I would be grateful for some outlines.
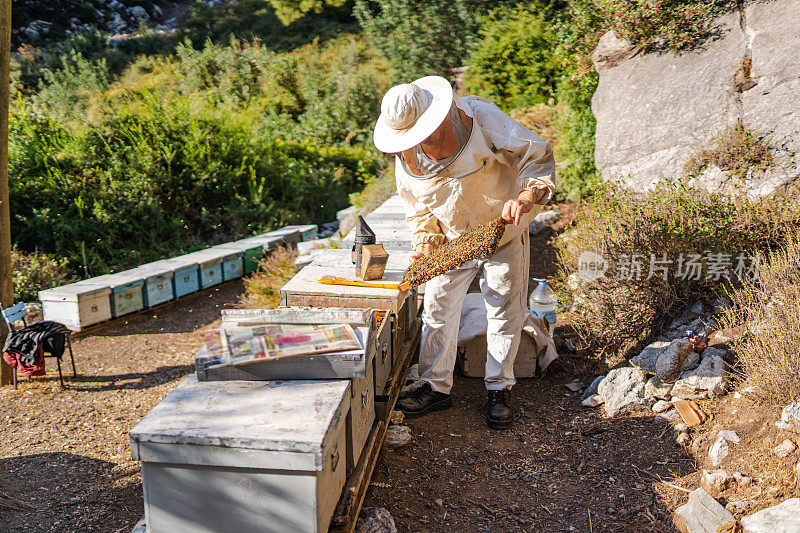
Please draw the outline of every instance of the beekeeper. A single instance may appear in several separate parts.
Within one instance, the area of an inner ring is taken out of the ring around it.
[[[425,288],[419,373],[424,384],[398,401],[398,408],[410,417],[450,407],[459,324],[462,305],[472,280],[478,275],[488,314],[485,384],[488,391],[487,424],[493,428],[505,428],[514,420],[509,391],[515,383],[513,365],[527,313],[526,303],[530,253],[528,226],[540,208],[553,195],[555,167],[551,145],[515,121],[490,102],[480,97],[457,97],[448,81],[439,76],[429,76],[390,89],[382,100],[381,113],[374,130],[374,142],[379,151],[394,154],[397,189],[406,209],[406,220],[413,230],[411,260],[426,256],[438,246],[470,229],[501,217],[509,222],[497,253],[485,260],[474,260],[429,281]]]

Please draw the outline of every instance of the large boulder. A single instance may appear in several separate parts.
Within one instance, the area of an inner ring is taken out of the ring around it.
[[[633,190],[646,190],[662,176],[675,177],[684,176],[684,166],[693,151],[704,147],[726,128],[742,122],[748,129],[766,134],[770,143],[781,147],[773,154],[775,166],[762,175],[749,176],[749,189],[755,194],[768,194],[797,174],[800,146],[800,107],[797,102],[800,86],[800,54],[795,53],[800,47],[800,11],[795,0],[776,0],[749,4],[743,11],[726,14],[714,21],[712,38],[697,49],[679,54],[655,52],[642,54],[612,33],[603,36],[593,57],[600,79],[591,105],[597,120],[595,162],[606,180],[620,180]],[[708,168],[698,181],[701,186],[716,189],[729,178],[718,168]]]

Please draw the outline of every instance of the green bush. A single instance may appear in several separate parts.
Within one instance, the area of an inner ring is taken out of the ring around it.
[[[345,36],[322,47],[311,44],[291,54],[278,54],[261,45],[233,41],[227,47],[208,43],[199,50],[185,43],[176,47],[175,55],[140,59],[115,81],[102,83],[102,61],[91,63],[74,54],[68,61],[79,75],[71,86],[67,68],[46,74],[42,90],[33,97],[16,102],[11,114],[10,151],[12,233],[21,250],[39,250],[69,259],[73,268],[81,264],[80,251],[83,244],[92,273],[116,270],[290,223],[331,221],[348,203],[348,197],[377,175],[385,161],[360,133],[373,124],[385,66],[356,39]]]
[[[37,252],[25,253],[13,248],[11,255],[11,265],[14,302],[30,302],[38,300],[38,291],[44,290],[68,283],[72,280],[66,259],[52,257]]]
[[[609,22],[610,27],[615,30],[617,34],[646,49],[655,48],[665,48],[675,52],[695,46],[706,40],[710,34],[709,21],[721,12],[720,3],[713,0],[596,0]]]
[[[624,351],[656,333],[673,311],[697,299],[710,299],[737,281],[736,270],[741,255],[751,257],[781,246],[800,230],[800,205],[796,201],[797,190],[779,192],[768,198],[754,200],[747,197],[731,197],[692,188],[682,183],[663,182],[651,191],[640,195],[611,185],[600,186],[596,195],[581,205],[574,224],[557,242],[560,265],[558,285],[564,302],[578,304],[582,312],[576,319],[577,328],[592,344],[609,352]],[[606,261],[607,269],[604,276],[595,281],[581,283],[572,275],[577,272],[580,255],[586,251],[598,252]],[[700,279],[678,275],[678,261],[682,256],[684,269],[688,269],[691,254],[697,254],[696,263],[701,265]],[[729,279],[713,274],[712,265],[722,265],[722,259],[727,259]],[[651,258],[668,261],[666,280],[658,262],[651,263]],[[753,264],[743,259],[741,274]],[[635,276],[637,264],[641,266],[641,276]],[[650,264],[656,267],[650,277]]]
[[[484,12],[483,4],[474,0],[439,0],[424,2],[412,0],[356,0],[354,14],[377,50],[386,58],[396,72],[396,81],[409,82],[416,78],[429,75],[439,75],[452,78],[452,69],[463,65],[476,40],[481,16]]]
[[[551,100],[554,94],[556,79],[562,69],[553,53],[554,37],[542,14],[530,7],[510,8],[503,6],[492,11],[482,24],[480,32],[481,40],[470,56],[469,62],[470,68],[466,75],[464,88],[467,93],[482,95],[506,111],[516,108],[526,107]]]

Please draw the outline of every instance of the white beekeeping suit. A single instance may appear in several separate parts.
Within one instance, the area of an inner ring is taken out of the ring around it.
[[[514,199],[526,188],[541,193],[538,204],[544,204],[553,196],[555,165],[550,145],[484,99],[477,97],[453,98],[451,89],[450,99],[442,98],[441,107],[454,105],[473,121],[464,145],[459,144],[457,153],[434,175],[414,175],[404,160],[400,149],[391,150],[386,127],[376,126],[376,145],[384,151],[397,152],[395,169],[398,192],[405,205],[407,222],[413,230],[412,245],[429,244],[436,246],[454,238],[470,229],[499,218],[507,201]],[[497,252],[488,259],[471,261],[426,283],[424,302],[422,342],[419,368],[420,376],[435,392],[450,393],[452,374],[456,356],[459,321],[463,302],[472,280],[478,275],[487,310],[487,339],[488,349],[485,379],[488,391],[508,389],[514,384],[513,365],[527,313],[526,301],[529,272],[529,247],[528,226],[541,207],[536,206],[515,225],[507,225]],[[413,129],[393,126],[392,133],[413,137]],[[428,93],[428,108],[437,106],[435,89]],[[435,127],[445,121],[447,110],[439,110]],[[412,98],[411,107],[426,107]],[[413,83],[426,82],[429,76]],[[384,110],[384,115],[390,116],[390,110]]]

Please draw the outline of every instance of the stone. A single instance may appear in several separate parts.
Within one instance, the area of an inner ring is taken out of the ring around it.
[[[385,443],[384,445],[390,450],[394,450],[409,443],[411,440],[411,431],[408,426],[396,425],[390,425],[388,428]]]
[[[604,401],[607,415],[612,418],[620,414],[645,407],[647,402],[644,394],[645,384],[645,374],[637,368],[631,367],[621,367],[610,371],[598,386],[598,393]]]
[[[667,348],[657,356],[656,365],[656,374],[660,377],[663,382],[671,383],[678,379],[682,371],[691,368],[696,367],[699,357],[694,350],[694,346],[686,339],[678,339],[671,342]]]
[[[748,506],[747,502],[739,500],[731,501],[726,504],[725,508],[732,513],[738,514],[742,514],[747,510]]]
[[[794,176],[800,148],[800,108],[797,104],[800,80],[795,74],[800,70],[800,35],[796,30],[800,22],[796,0],[776,0],[768,2],[754,2],[743,9],[744,17],[735,9],[711,22],[713,37],[694,49],[677,54],[665,52],[636,53],[614,36],[603,36],[593,56],[600,80],[592,101],[592,109],[597,119],[595,161],[605,180],[618,180],[636,191],[646,190],[663,176],[679,178],[684,174],[684,165],[693,152],[710,144],[720,131],[741,121],[750,130],[766,133],[769,141],[781,147],[774,155],[775,166],[763,175],[750,175],[745,190],[754,195],[767,195]],[[696,184],[716,191],[720,177],[707,174]],[[723,190],[734,192],[737,184],[728,179]]]
[[[700,354],[700,361],[706,358],[715,356],[720,358],[724,360],[727,353],[727,350],[720,348],[711,346],[704,349]]]
[[[362,509],[355,527],[355,533],[396,533],[397,529],[393,518],[388,510],[384,508],[367,507]]]
[[[740,519],[743,533],[797,533],[800,529],[800,498],[790,498],[777,505],[757,512]]]
[[[598,394],[593,395],[588,398],[584,399],[581,403],[583,406],[592,408],[597,407],[603,404],[604,402],[603,398]]]
[[[726,384],[725,377],[725,362],[721,357],[713,355],[704,359],[696,369],[684,371],[673,387],[671,394],[673,398],[688,399],[694,400],[721,396],[725,391]]]
[[[735,517],[701,487],[689,494],[687,503],[677,508],[673,516],[676,528],[683,533],[715,533],[721,528],[726,527],[735,523]]]
[[[752,484],[752,478],[745,476],[739,472],[733,473],[733,478],[737,485],[741,488],[745,488]]]
[[[739,437],[735,432],[728,430],[719,431],[716,439],[709,448],[708,453],[709,459],[711,460],[712,466],[719,466],[726,456],[729,454],[730,450],[728,443],[739,443]]]
[[[651,408],[655,413],[662,413],[667,411],[672,408],[672,404],[670,402],[663,400],[657,400]]]
[[[681,446],[687,446],[691,441],[691,437],[688,430],[679,431],[676,437],[676,443]]]
[[[800,425],[800,402],[795,402],[785,406],[782,410],[781,417],[781,422],[785,425],[787,429],[794,425]]]
[[[669,400],[671,396],[670,395],[673,385],[672,383],[664,383],[659,376],[654,376],[646,382],[645,389],[645,397],[660,400]]]
[[[539,213],[529,225],[529,232],[531,235],[535,235],[541,232],[545,228],[557,222],[560,217],[560,213],[555,210],[549,210]]]
[[[405,419],[405,414],[401,411],[393,410],[390,412],[389,419],[390,423],[394,425],[399,425],[403,423]]]
[[[140,6],[132,6],[128,8],[130,13],[134,18],[135,20],[140,21],[147,21],[150,19],[149,15],[144,7]]]
[[[749,40],[751,56],[750,77],[757,84],[741,93],[744,125],[753,130],[763,132],[772,143],[781,146],[773,155],[776,166],[761,179],[763,190],[769,191],[787,179],[797,175],[796,165],[800,144],[800,119],[796,96],[800,90],[800,79],[796,74],[800,66],[800,59],[796,52],[800,44],[800,36],[797,31],[800,20],[800,14],[795,0],[778,0],[771,2],[750,3],[744,10],[745,30]]]
[[[715,471],[703,470],[700,483],[703,489],[715,498],[720,496],[721,493],[728,488],[729,484],[733,481],[733,477],[725,470],[719,470]]]
[[[596,377],[586,389],[582,395],[581,400],[584,401],[592,396],[597,394],[598,387],[600,383],[605,378],[605,374],[600,376]]]
[[[780,458],[786,458],[797,450],[797,446],[793,441],[789,439],[785,439],[773,449],[773,453]]]
[[[627,40],[619,37],[613,30],[603,35],[598,42],[598,44],[592,55],[592,59],[598,72],[603,69],[607,69],[615,66],[621,62],[633,56],[640,50]]]
[[[630,360],[631,364],[639,368],[646,374],[654,374],[656,370],[656,362],[660,353],[661,353],[669,346],[670,342],[658,341],[645,347],[639,355],[635,356]]]

